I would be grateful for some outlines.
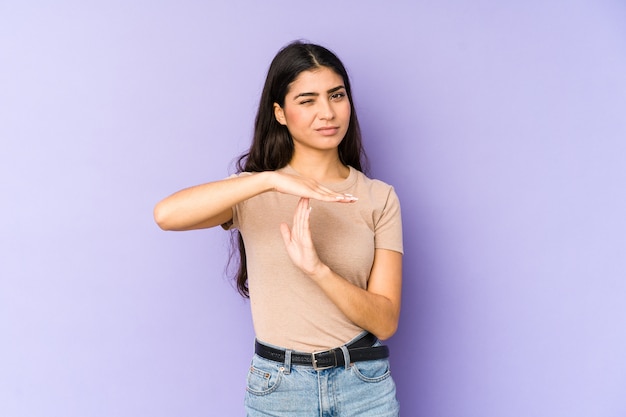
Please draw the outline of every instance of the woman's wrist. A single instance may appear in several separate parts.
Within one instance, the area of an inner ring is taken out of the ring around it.
[[[331,269],[325,264],[320,261],[316,266],[309,271],[305,271],[305,272],[309,277],[315,281],[320,281],[322,280],[330,274],[332,273]]]
[[[276,181],[276,177],[277,173],[274,171],[263,171],[256,174],[259,178],[261,183],[261,188],[263,192],[272,191],[277,191]]]

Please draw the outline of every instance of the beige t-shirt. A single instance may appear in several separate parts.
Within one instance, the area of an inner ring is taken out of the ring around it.
[[[275,192],[266,192],[244,201],[233,208],[232,227],[239,228],[246,248],[251,310],[256,336],[260,341],[285,348],[309,352],[340,346],[364,331],[349,320],[330,300],[316,284],[293,265],[285,249],[279,226],[283,222],[291,225],[298,197]],[[363,173],[351,167],[348,178],[340,182],[323,185],[338,192],[351,194],[359,198],[355,203],[340,203],[311,200],[312,211],[310,219],[312,238],[320,259],[339,275],[362,288],[366,288],[376,248],[403,252],[402,231],[399,200],[393,188],[381,181],[369,179]],[[296,171],[287,165],[282,171],[297,175]]]

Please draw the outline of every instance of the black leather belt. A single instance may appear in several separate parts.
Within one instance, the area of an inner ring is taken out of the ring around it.
[[[291,364],[312,366],[316,370],[326,369],[345,365],[345,360],[343,352],[341,348],[335,348],[329,350],[311,353],[291,352]],[[346,345],[349,353],[350,362],[355,362],[381,359],[389,357],[389,351],[387,346],[372,346],[377,342],[377,338],[371,333],[367,333],[366,335]],[[255,353],[263,358],[281,363],[285,362],[285,350],[271,347],[263,344],[257,340],[255,343]]]

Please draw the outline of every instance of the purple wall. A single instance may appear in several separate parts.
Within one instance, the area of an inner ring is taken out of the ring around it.
[[[219,230],[179,233],[162,233],[152,222],[152,207],[160,198],[182,187],[227,176],[232,161],[249,143],[252,120],[266,69],[275,52],[291,39],[304,38],[330,46],[343,58],[351,73],[374,175],[395,185],[402,200],[406,238],[404,302],[400,330],[389,342],[404,416],[453,417],[620,417],[626,415],[626,190],[626,6],[621,1],[433,2],[319,1],[305,5],[296,2],[98,1],[0,2],[0,213],[3,225],[0,235],[0,417],[108,417],[243,416],[242,398],[253,338],[247,305],[223,276],[229,238]]]

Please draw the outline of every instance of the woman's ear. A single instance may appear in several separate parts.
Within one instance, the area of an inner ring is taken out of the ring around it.
[[[282,125],[286,125],[286,123],[284,111],[281,106],[277,103],[274,103],[273,107],[274,109],[274,114],[277,121]]]

